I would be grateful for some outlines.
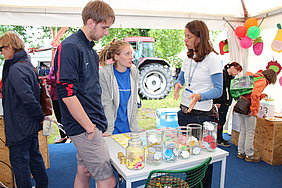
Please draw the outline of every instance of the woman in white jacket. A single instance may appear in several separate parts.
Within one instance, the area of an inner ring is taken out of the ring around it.
[[[138,70],[132,63],[132,49],[131,45],[127,42],[116,40],[110,43],[110,45],[105,47],[100,53],[100,62],[101,68],[100,73],[100,83],[102,90],[102,95],[101,97],[106,117],[107,117],[108,125],[107,131],[103,135],[105,136],[122,133],[131,132],[138,132],[142,130],[138,127],[137,116],[138,82]]]

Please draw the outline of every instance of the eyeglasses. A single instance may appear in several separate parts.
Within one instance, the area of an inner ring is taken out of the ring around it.
[[[2,49],[6,46],[1,46],[0,48],[0,52],[2,52]]]

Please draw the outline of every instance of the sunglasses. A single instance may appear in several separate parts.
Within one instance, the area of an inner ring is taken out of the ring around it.
[[[2,52],[2,49],[6,46],[1,46],[0,48],[0,52]]]

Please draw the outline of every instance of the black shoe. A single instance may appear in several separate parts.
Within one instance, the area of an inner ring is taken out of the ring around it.
[[[219,140],[218,139],[217,144],[220,145],[224,147],[230,147],[231,146],[228,141],[223,139],[224,140]]]

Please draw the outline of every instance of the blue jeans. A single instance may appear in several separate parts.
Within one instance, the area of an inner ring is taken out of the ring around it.
[[[32,188],[31,173],[35,181],[36,185],[37,188],[48,188],[48,178],[45,167],[44,162],[39,150],[38,138],[38,134],[36,132],[35,134],[31,136],[22,142],[18,144],[10,146],[9,147],[10,156],[10,160],[14,174],[15,174],[16,182],[18,188]]]

